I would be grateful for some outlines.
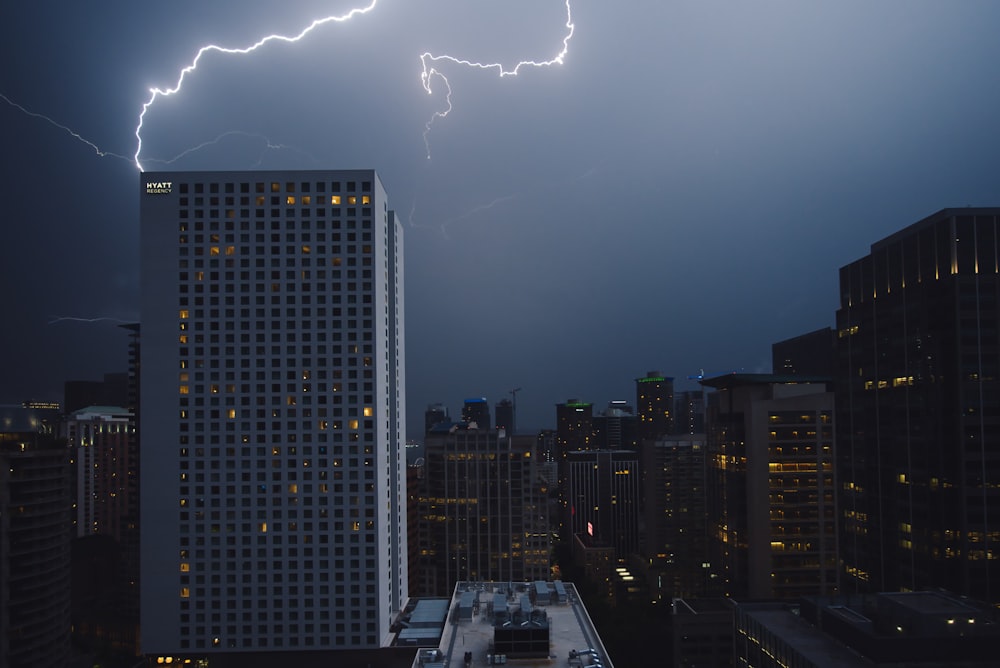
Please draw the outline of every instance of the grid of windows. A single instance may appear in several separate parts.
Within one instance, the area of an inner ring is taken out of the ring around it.
[[[385,511],[393,463],[389,403],[399,396],[394,390],[396,353],[387,336],[400,307],[387,277],[396,275],[389,252],[387,208],[372,211],[377,194],[369,180],[228,179],[221,173],[218,180],[176,178],[176,318],[177,516],[176,589],[179,600],[180,650],[378,646],[382,606],[378,582],[384,571],[393,569],[379,538],[393,519]]]

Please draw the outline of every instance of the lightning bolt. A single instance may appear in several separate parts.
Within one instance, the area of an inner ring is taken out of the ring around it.
[[[294,43],[301,40],[318,28],[330,23],[342,23],[375,10],[378,0],[371,0],[366,6],[354,8],[341,15],[332,15],[314,20],[297,34],[291,36],[275,34],[267,35],[249,46],[234,48],[211,44],[201,47],[188,65],[181,69],[173,86],[165,88],[155,87],[149,89],[149,97],[142,105],[134,132],[137,144],[132,158],[105,150],[73,130],[47,116],[30,110],[0,93],[0,99],[25,114],[45,121],[90,147],[101,157],[113,157],[132,162],[143,172],[141,157],[143,146],[142,132],[144,128],[147,114],[158,99],[179,94],[187,77],[197,70],[203,56],[209,53],[244,55],[251,53],[272,42]],[[563,64],[575,29],[570,0],[564,0],[566,11],[565,34],[562,40],[562,49],[548,60],[521,60],[509,69],[501,63],[486,63],[460,58],[446,54],[438,55],[428,52],[420,54],[422,87],[430,96],[434,93],[432,82],[439,80],[445,88],[445,109],[434,112],[425,125],[423,136],[428,159],[430,155],[428,135],[434,122],[448,116],[453,108],[451,99],[452,89],[447,77],[438,66],[444,63],[480,70],[495,70],[500,78],[518,75],[523,68],[540,68]],[[242,134],[238,131],[230,131],[214,139],[187,150],[170,159],[163,160],[149,159],[154,162],[169,164],[195,151],[217,142],[227,135]],[[265,138],[266,148],[292,148],[273,144]]]
[[[68,134],[75,139],[83,143],[92,148],[99,157],[114,157],[128,161],[132,160],[128,157],[120,154],[102,150],[99,146],[88,140],[70,128],[57,122],[48,116],[32,111],[15,102],[1,92],[0,99],[30,117],[41,119]]]
[[[241,48],[228,48],[212,44],[200,48],[191,63],[180,71],[176,84],[172,87],[164,89],[158,88],[150,88],[150,97],[143,105],[138,119],[138,123],[134,133],[137,141],[136,151],[134,157],[135,166],[143,172],[140,156],[142,149],[142,138],[141,134],[146,114],[158,98],[174,95],[180,92],[186,77],[197,69],[200,60],[206,53],[213,52],[244,55],[251,53],[271,42],[275,41],[288,43],[298,42],[318,27],[332,22],[341,23],[349,20],[358,15],[366,14],[375,8],[378,0],[372,0],[367,6],[352,9],[345,14],[337,16],[329,16],[315,20],[295,36],[287,36],[272,34],[262,38],[250,46]]]
[[[111,317],[101,317],[89,318],[69,316],[50,316],[53,318],[46,324],[51,325],[61,322],[69,321],[72,322],[79,322],[91,324],[104,321],[110,321],[124,324],[127,323],[134,322],[134,320],[127,320]],[[130,160],[126,156],[125,160]]]
[[[421,79],[423,88],[429,95],[433,93],[431,82],[435,78],[440,78],[446,89],[446,106],[444,110],[435,112],[425,125],[423,136],[428,158],[430,158],[428,135],[435,120],[447,117],[453,108],[451,100],[452,89],[447,78],[435,65],[443,61],[470,68],[482,70],[495,70],[500,78],[518,75],[522,68],[540,68],[563,64],[569,50],[569,44],[575,31],[570,0],[565,0],[566,15],[565,32],[562,42],[562,49],[551,59],[541,61],[523,60],[510,69],[505,69],[502,63],[485,63],[463,59],[448,55],[435,55],[426,51],[420,57],[422,66]]]
[[[259,158],[256,164],[260,165],[263,159],[264,152],[268,150],[292,150],[308,158],[317,165],[320,161],[299,148],[290,145],[274,143],[264,135],[237,130],[230,130],[212,139],[185,150],[171,158],[165,159],[148,158],[146,162],[153,162],[164,165],[169,165],[189,155],[220,142],[224,139],[231,136],[240,136],[262,140],[264,144]]]

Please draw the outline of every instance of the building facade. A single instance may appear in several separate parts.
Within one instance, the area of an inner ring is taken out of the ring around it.
[[[845,591],[894,591],[936,587],[1000,603],[1000,264],[996,240],[1000,234],[1000,208],[945,209],[872,245],[870,254],[840,269],[840,308],[837,313],[837,350],[838,474],[841,490],[840,519]]]
[[[75,508],[75,534],[79,537],[95,534],[109,535],[121,544],[128,531],[128,525],[133,519],[138,502],[130,478],[133,466],[130,460],[130,443],[133,437],[133,417],[127,410],[119,407],[93,406],[72,412],[66,419],[67,444],[71,451],[75,462],[76,489]]]
[[[0,667],[60,668],[70,664],[70,543],[71,539],[69,454],[63,442],[56,440],[54,426],[57,410],[35,411],[18,406],[2,406],[0,410]]]
[[[591,537],[593,544],[612,546],[616,562],[621,563],[639,552],[639,483],[640,479],[638,453],[634,450],[591,450],[570,452],[567,456],[567,478],[568,526],[571,536],[584,534]]]
[[[639,419],[639,439],[652,439],[674,433],[674,397],[673,378],[662,376],[659,371],[649,371],[644,378],[636,378],[636,413]]]
[[[647,579],[657,599],[668,601],[676,597],[706,596],[712,593],[713,582],[709,565],[706,513],[706,448],[704,435],[666,437],[644,443],[642,451],[642,479],[641,483],[646,538],[643,552],[649,568]]]
[[[544,579],[548,576],[550,556],[547,500],[543,481],[538,469],[535,436],[514,437],[502,431],[472,428],[468,423],[459,423],[428,434],[420,499],[420,594],[424,596],[445,596],[462,580],[487,580],[522,581]]]
[[[701,381],[717,391],[709,395],[707,427],[708,466],[706,479],[711,567],[720,567],[727,597],[792,599],[807,595],[823,595],[837,592],[837,542],[835,513],[833,396],[826,379],[764,374],[731,374]]]
[[[141,567],[142,643],[145,654],[204,655],[227,653],[379,648],[390,635],[389,629],[407,596],[404,428],[405,407],[402,237],[382,185],[374,170],[144,173],[140,179],[142,345],[141,350]]]

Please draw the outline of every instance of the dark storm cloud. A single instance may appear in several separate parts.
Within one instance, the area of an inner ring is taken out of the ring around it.
[[[454,413],[466,396],[487,396],[492,404],[518,386],[519,424],[536,427],[554,424],[552,404],[574,396],[600,404],[634,395],[632,379],[654,368],[674,376],[768,365],[770,343],[833,323],[838,267],[861,256],[873,241],[945,206],[998,204],[999,44],[991,32],[1000,19],[996,2],[639,2],[573,4],[574,35],[564,65],[504,77],[440,62],[452,85],[453,113],[431,125],[429,160],[422,136],[427,119],[446,106],[440,81],[430,96],[421,88],[419,55],[425,51],[506,63],[554,57],[565,33],[565,6],[560,0],[511,2],[382,2],[369,15],[323,29],[296,45],[275,44],[245,57],[210,54],[176,97],[159,100],[145,119],[143,158],[174,160],[167,168],[377,168],[406,229],[407,386],[411,428],[428,402],[445,401]],[[112,321],[48,323],[57,316],[138,318],[136,170],[126,161],[103,157],[57,128],[0,102],[5,146],[0,191],[5,206],[0,254],[5,324],[0,330],[1,400],[59,396],[63,379],[93,377],[125,366],[125,338]],[[136,117],[150,86],[172,86],[180,70],[206,42],[242,47],[271,32],[296,33],[316,17],[346,12],[349,2],[190,2],[166,3],[21,3],[5,10],[0,29],[0,93],[71,128],[108,151],[132,155]]]

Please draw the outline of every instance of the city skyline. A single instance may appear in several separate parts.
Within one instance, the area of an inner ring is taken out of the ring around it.
[[[408,435],[418,436],[425,406],[441,401],[455,416],[467,396],[485,396],[492,407],[517,387],[518,430],[554,425],[554,405],[575,397],[601,408],[612,399],[631,399],[633,379],[658,368],[683,390],[688,375],[770,370],[770,344],[834,324],[838,269],[864,255],[873,241],[946,207],[996,204],[999,92],[994,71],[1000,48],[988,31],[1000,18],[1000,7],[990,3],[852,2],[806,7],[780,1],[737,8],[707,3],[636,3],[624,8],[572,3],[573,40],[566,44],[566,4],[557,1],[465,6],[450,1],[417,8],[384,3],[346,23],[324,26],[296,45],[274,44],[242,58],[208,53],[180,96],[159,100],[144,121],[144,151],[150,169],[346,168],[371,165],[382,175],[406,230],[408,350]],[[136,115],[152,86],[168,86],[204,43],[243,46],[274,32],[296,34],[316,17],[349,11],[352,3],[303,3],[275,12],[269,3],[218,3],[148,7],[66,7],[57,27],[35,6],[15,6],[0,29],[3,54],[14,65],[0,76],[0,122],[7,144],[1,190],[8,205],[0,274],[12,323],[2,334],[0,402],[61,398],[63,382],[126,369],[127,340],[116,324],[138,321],[138,205],[132,161],[106,157],[34,114],[42,114],[111,152],[132,158]],[[431,52],[505,63],[553,58],[566,45],[561,64],[502,77],[438,61],[451,83],[453,111],[434,122],[424,144],[425,123],[446,104],[440,81],[430,96],[421,86],[419,53]],[[169,165],[157,163],[204,145]]]

